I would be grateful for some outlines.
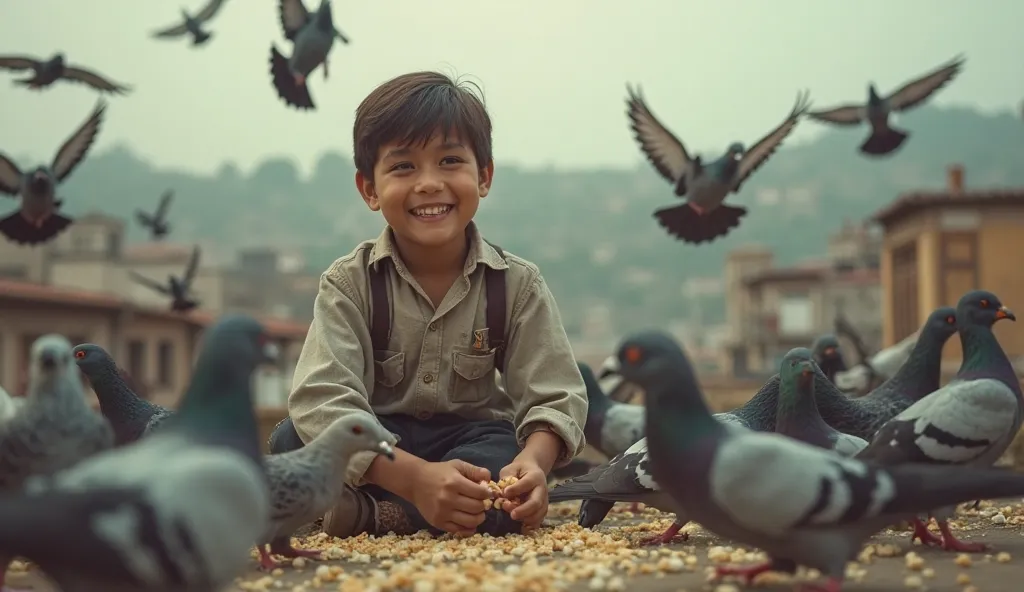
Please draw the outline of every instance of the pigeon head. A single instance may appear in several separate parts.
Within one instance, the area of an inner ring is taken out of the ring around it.
[[[812,347],[814,357],[819,363],[826,360],[836,360],[841,359],[840,344],[837,338],[834,334],[826,334],[817,338],[813,344]]]
[[[882,98],[878,93],[874,84],[870,83],[868,90],[868,105],[877,105],[882,103]]]
[[[322,0],[314,18],[318,28],[325,31],[333,31],[333,18],[331,8],[331,0]]]
[[[582,377],[587,392],[588,400],[592,406],[596,400],[608,400],[607,396],[602,389],[595,374],[590,366],[583,362],[576,362]]]
[[[727,157],[733,160],[737,160],[741,159],[745,152],[745,148],[743,144],[738,142],[733,142],[727,149]]]
[[[961,297],[956,308],[956,321],[958,326],[962,328],[968,325],[977,325],[991,327],[996,322],[1003,319],[1016,320],[1012,311],[1002,304],[996,295],[990,292],[982,290],[974,290]]]
[[[952,307],[940,307],[931,313],[926,321],[922,332],[927,332],[940,340],[944,341],[956,333],[957,329],[956,316],[956,309]]]
[[[69,376],[77,375],[78,370],[73,361],[72,346],[66,338],[57,334],[47,334],[36,339],[31,348],[30,355],[30,369],[29,373],[30,391],[34,391],[38,388],[49,388]]]
[[[52,186],[52,177],[50,172],[45,167],[39,166],[28,174],[28,187],[30,191],[35,194],[39,194],[48,192]]]
[[[116,364],[106,350],[96,344],[86,343],[75,346],[72,350],[75,362],[80,369],[90,381],[94,381],[102,377],[107,377],[118,373]]]
[[[357,452],[366,451],[378,453],[391,460],[395,460],[395,452],[389,442],[393,437],[391,433],[380,425],[373,416],[367,413],[360,411],[346,415],[335,421],[324,430],[320,437],[325,438],[328,449],[337,451],[344,456],[350,456]]]
[[[790,350],[783,358],[780,368],[781,393],[806,393],[813,391],[815,372],[815,364],[812,351],[803,347]]]
[[[678,342],[667,333],[660,331],[649,331],[636,334],[623,341],[617,351],[621,374],[626,381],[631,382],[643,389],[647,408],[654,406],[661,408],[672,407],[679,411],[685,410],[687,414],[694,413],[701,416],[700,409],[710,416],[694,371],[688,358]],[[648,413],[648,419],[658,413]]]
[[[53,55],[50,61],[55,65],[64,65],[66,58],[64,52],[58,52]]]

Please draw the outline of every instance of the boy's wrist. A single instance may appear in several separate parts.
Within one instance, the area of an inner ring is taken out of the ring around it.
[[[416,479],[416,475],[428,462],[401,449],[395,448],[395,461],[388,459],[382,455],[378,455],[374,458],[365,474],[365,480],[386,490],[408,501],[412,501]]]
[[[564,443],[560,437],[546,425],[536,428],[528,437],[523,449],[517,457],[518,459],[527,460],[536,464],[545,474],[549,474],[553,467],[564,450]]]

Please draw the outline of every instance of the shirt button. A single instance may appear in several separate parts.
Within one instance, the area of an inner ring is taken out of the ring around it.
[[[433,378],[432,374],[427,373],[423,377],[423,382],[428,384],[432,382]]]
[[[421,411],[416,414],[416,417],[420,420],[425,420],[430,418],[431,417],[431,413],[427,411]]]
[[[428,329],[431,331],[436,331],[437,329],[437,327],[436,322],[432,322],[428,325]]]

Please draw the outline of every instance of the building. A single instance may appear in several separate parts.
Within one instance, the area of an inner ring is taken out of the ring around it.
[[[963,167],[954,164],[948,168],[946,187],[941,191],[920,191],[903,194],[872,217],[883,229],[881,260],[881,283],[883,291],[883,343],[890,346],[917,330],[932,310],[942,305],[955,305],[962,294],[973,289],[983,288],[996,294],[1012,309],[1015,302],[1024,302],[1024,272],[1009,258],[1024,249],[1024,189],[965,189]],[[993,330],[1011,359],[1024,354],[1024,333],[1010,323],[998,323]],[[944,360],[958,361],[961,354],[959,341],[951,338],[944,351]]]
[[[60,333],[74,343],[90,342],[103,346],[154,401],[172,408],[187,385],[202,331],[215,318],[210,313],[198,312],[182,315],[159,309],[138,306],[130,300],[99,292],[61,288],[23,281],[0,279],[0,385],[12,395],[24,394],[30,348],[34,340],[43,334]],[[256,381],[257,405],[264,407],[278,408],[284,406],[296,361],[308,328],[306,323],[269,318],[260,318],[271,338],[279,345],[282,354],[277,367],[261,369]]]

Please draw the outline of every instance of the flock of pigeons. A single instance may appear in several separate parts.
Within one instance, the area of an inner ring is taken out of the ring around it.
[[[658,173],[673,185],[675,196],[686,199],[686,204],[657,210],[653,215],[669,234],[682,241],[696,244],[711,241],[730,232],[747,212],[746,208],[722,203],[730,193],[738,193],[746,180],[767,161],[793,130],[803,115],[823,123],[841,126],[870,125],[871,133],[858,149],[864,154],[879,158],[894,153],[907,139],[909,132],[890,126],[890,114],[906,111],[920,105],[961,72],[965,59],[959,56],[947,64],[904,85],[887,96],[880,95],[873,84],[869,84],[866,104],[848,104],[825,110],[811,111],[807,93],[799,93],[794,106],[783,122],[748,149],[740,142],[730,144],[724,155],[710,162],[703,162],[699,155],[691,157],[681,140],[654,116],[638,89],[628,88],[627,112],[635,140]]]
[[[668,531],[645,542],[659,544],[673,540],[690,519],[722,537],[762,549],[771,559],[763,565],[719,567],[718,575],[741,575],[749,581],[766,570],[793,572],[799,564],[820,570],[828,579],[821,591],[839,592],[847,562],[854,560],[868,536],[905,520],[913,523],[913,539],[951,551],[978,552],[988,548],[983,544],[958,540],[947,525],[959,502],[1024,495],[1024,475],[991,467],[1005,451],[1021,428],[1024,399],[1016,372],[992,331],[994,323],[1016,317],[993,293],[974,290],[962,296],[956,307],[937,308],[923,324],[907,360],[892,377],[864,396],[852,397],[839,390],[823,369],[839,367],[835,338],[818,340],[812,349],[796,348],[786,354],[777,373],[745,405],[728,412],[711,414],[683,349],[666,334],[653,331],[625,339],[616,356],[618,375],[644,392],[644,407],[610,400],[591,369],[581,364],[590,404],[585,432],[587,441],[612,459],[551,489],[550,502],[583,500],[578,519],[584,528],[599,525],[616,502],[644,503],[677,516]],[[942,347],[953,334],[959,334],[964,358],[955,379],[940,387]],[[929,515],[937,520],[940,537],[927,529]]]

